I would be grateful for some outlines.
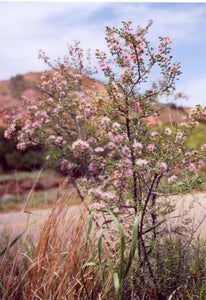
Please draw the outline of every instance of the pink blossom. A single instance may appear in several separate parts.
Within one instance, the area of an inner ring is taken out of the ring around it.
[[[127,166],[131,165],[131,160],[127,158],[126,158],[124,162],[125,166],[127,167]]]
[[[78,140],[74,142],[73,143],[71,149],[74,150],[81,150],[81,152],[82,152],[89,148],[89,144],[85,141],[83,141],[79,139],[80,140]]]
[[[198,167],[201,168],[205,165],[205,163],[201,158],[198,163]]]
[[[190,163],[188,167],[190,171],[191,172],[192,172],[196,171],[196,167],[194,163]]]
[[[111,66],[108,62],[105,66],[105,70],[110,71],[111,70]]]
[[[188,157],[189,157],[193,154],[191,152],[187,151],[186,153],[185,151],[185,156]]]
[[[100,67],[103,67],[105,65],[103,61],[99,61],[98,63]]]
[[[88,167],[89,171],[94,172],[95,172],[97,168],[96,167],[94,163],[95,162],[90,162],[89,166]]]
[[[147,147],[150,151],[153,151],[155,148],[154,143],[149,143]]]
[[[111,120],[107,117],[103,117],[101,121],[102,124],[104,125],[108,125],[110,121]]]
[[[197,150],[193,150],[192,154],[195,155],[196,155],[200,152]]]
[[[127,188],[128,186],[128,184],[127,183],[123,181],[121,184],[122,188]]]
[[[133,174],[133,170],[129,168],[124,170],[124,175],[127,177],[131,177]]]
[[[169,37],[165,38],[163,41],[164,45],[168,45],[171,44],[171,38]]]
[[[122,141],[123,140],[123,136],[121,135],[118,135],[114,136],[115,141],[118,143]]]
[[[167,170],[167,164],[165,162],[161,162],[160,165],[160,170],[165,171]]]
[[[109,131],[106,136],[110,139],[114,140],[112,139],[114,139],[114,134],[110,131]]]
[[[170,183],[176,180],[177,178],[177,176],[176,175],[172,175],[172,176],[168,178],[168,182]]]
[[[60,136],[58,136],[55,140],[56,143],[59,144],[60,144],[63,138]]]
[[[86,141],[89,143],[95,143],[96,141],[97,140],[93,137],[91,137]]]
[[[114,129],[119,129],[121,125],[119,123],[115,122],[114,122],[112,126]]]
[[[125,156],[126,156],[130,153],[130,149],[126,146],[123,146],[122,150],[122,154]]]
[[[146,166],[148,163],[148,161],[144,159],[137,159],[136,161],[136,165],[141,166],[139,167],[143,166]]]
[[[151,136],[154,136],[158,134],[156,131],[153,131],[151,134]]]
[[[203,144],[201,148],[202,150],[206,150],[206,144]]]
[[[171,135],[172,132],[170,128],[167,128],[166,127],[165,132],[167,135]]]
[[[136,142],[133,144],[133,148],[136,150],[138,150],[142,149],[143,146],[142,145],[140,142]]]
[[[100,147],[98,147],[93,150],[98,153],[99,153],[104,151],[104,148]]]
[[[99,175],[98,178],[102,183],[104,181],[104,177],[101,175]]]
[[[171,66],[171,74],[174,74],[172,73],[177,72],[178,68],[178,66],[174,64],[174,65]]]
[[[90,114],[90,108],[85,108],[84,111],[85,117],[88,118]]]
[[[25,142],[22,142],[17,144],[17,149],[21,150],[25,150],[26,149],[26,145]]]
[[[66,93],[63,91],[60,92],[60,97],[65,97]]]
[[[115,179],[113,183],[116,188],[121,185],[121,180],[120,179],[116,179],[116,181]]]
[[[95,189],[95,196],[100,197],[100,199],[103,195],[103,193],[100,189],[96,188],[98,189]]]
[[[104,207],[104,205],[99,203],[94,203],[91,205],[91,209],[100,210],[98,209],[103,209]]]
[[[107,147],[110,151],[111,150],[115,148],[115,144],[113,142],[109,142],[107,145]]]
[[[81,183],[87,183],[88,181],[86,177],[83,177],[81,181],[83,182]]]

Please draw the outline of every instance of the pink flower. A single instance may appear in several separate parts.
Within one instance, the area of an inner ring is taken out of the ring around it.
[[[171,72],[169,73],[174,74],[172,73],[177,72],[178,68],[178,66],[176,65],[172,65],[171,68]]]
[[[149,143],[147,147],[150,151],[153,151],[155,148],[154,143]]]
[[[61,91],[60,94],[61,97],[65,97],[66,93],[63,91]]]
[[[156,131],[153,131],[151,134],[151,136],[154,136],[158,134]]]
[[[206,144],[203,144],[201,148],[202,150],[206,150]]]
[[[125,156],[126,156],[130,153],[130,149],[126,146],[123,146],[122,150],[122,154]]]
[[[98,178],[102,183],[104,181],[104,177],[101,175],[99,175]]]
[[[188,167],[190,172],[192,172],[196,171],[196,167],[194,163],[190,163]]]
[[[118,124],[120,123],[114,122],[112,127],[115,129],[120,129],[118,128],[122,125]]]
[[[105,70],[110,71],[111,70],[111,66],[108,62],[105,66]]]
[[[198,163],[198,167],[201,168],[205,165],[205,163],[201,158]]]
[[[120,179],[118,179],[114,180],[114,183],[113,183],[116,188],[121,185],[121,183]]]
[[[99,153],[104,151],[104,148],[100,147],[98,147],[93,150],[98,153]]]
[[[60,136],[58,136],[55,141],[57,144],[60,144],[63,138]]]
[[[161,162],[160,165],[160,170],[165,171],[167,170],[167,164],[165,162]]]
[[[171,135],[172,132],[170,128],[167,128],[166,127],[165,132],[167,135]]]
[[[104,125],[108,125],[110,121],[111,120],[107,117],[103,117],[101,121],[102,124]]]
[[[129,168],[127,169],[126,170],[125,168],[124,173],[126,177],[131,177],[133,174],[133,170]]]
[[[133,145],[133,147],[135,150],[139,150],[143,148],[141,147],[143,147],[141,143],[137,142],[136,141]]]
[[[115,141],[118,143],[122,141],[123,140],[123,136],[121,135],[118,135],[114,136]]]
[[[140,106],[139,102],[135,102],[134,105],[134,109],[138,112],[139,112]]]
[[[171,38],[170,37],[166,37],[163,41],[164,45],[168,45],[171,44]]]
[[[130,165],[131,164],[131,160],[127,158],[126,158],[124,162],[126,167]]]
[[[142,166],[146,166],[148,163],[148,161],[144,159],[139,159],[135,162],[137,163],[135,164],[141,167]]]
[[[107,145],[107,148],[110,150],[114,149],[115,145],[113,142],[109,142]]]
[[[88,167],[89,171],[94,172],[96,171],[96,167],[94,163],[95,162],[90,162],[89,166]]]
[[[177,176],[176,175],[172,175],[172,176],[168,178],[168,182],[170,183],[176,180],[177,178]]]
[[[26,149],[26,145],[25,142],[22,142],[17,144],[17,149],[20,150],[25,150]]]
[[[80,140],[78,140],[74,142],[73,143],[71,149],[74,150],[81,150],[79,151],[83,152],[87,149],[89,148],[89,144],[85,141],[83,141],[79,139]]]

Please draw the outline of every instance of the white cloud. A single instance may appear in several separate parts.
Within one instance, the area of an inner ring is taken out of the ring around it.
[[[206,12],[206,4],[184,3],[125,3],[120,2],[114,3],[94,2],[90,3],[78,2],[0,2],[0,38],[1,42],[0,53],[1,64],[0,73],[0,80],[4,80],[19,73],[25,73],[31,71],[40,71],[44,70],[46,66],[38,59],[38,49],[43,49],[53,59],[67,55],[67,43],[71,42],[75,39],[82,41],[82,45],[85,49],[89,48],[96,49],[96,48],[105,49],[105,42],[104,38],[105,30],[105,26],[119,26],[123,20],[133,20],[134,24],[146,25],[148,19],[153,19],[154,23],[150,31],[149,38],[153,40],[160,35],[168,35],[172,37],[173,41],[172,47],[178,55],[178,60],[183,61],[187,61],[187,74],[183,74],[181,78],[181,82],[186,81],[180,85],[187,94],[191,94],[191,99],[190,103],[197,101],[206,101],[204,91],[205,82],[204,75],[204,56],[202,65],[193,64],[191,70],[191,60],[186,59],[190,46],[190,57],[193,52],[193,45],[199,45],[204,49],[206,42],[205,30]],[[200,55],[200,51],[193,53],[197,56]],[[203,79],[198,79],[198,74]],[[191,75],[194,79],[190,81]]]
[[[205,28],[201,22],[205,22],[206,10],[206,5],[200,5],[193,3],[159,3],[159,5],[154,3],[138,3],[135,5],[134,3],[130,3],[126,6],[123,4],[116,6],[115,9],[116,15],[119,16],[119,21],[129,18],[135,22],[141,25],[146,25],[148,19],[152,19],[154,22],[152,30],[153,35],[170,35],[176,39],[180,40],[184,39],[185,42],[192,42],[196,41],[197,37],[200,38],[200,32],[205,30]]]
[[[199,104],[203,106],[206,106],[206,77],[202,77],[204,78],[199,78],[195,80],[189,81],[182,85],[182,90],[184,90],[186,94],[190,96],[188,103],[189,106],[194,106],[197,104]]]

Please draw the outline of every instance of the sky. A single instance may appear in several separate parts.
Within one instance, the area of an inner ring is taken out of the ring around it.
[[[80,40],[83,48],[86,49],[91,48],[93,53],[96,49],[106,50],[105,33],[105,26],[121,26],[121,22],[132,20],[134,25],[138,25],[145,26],[150,18],[154,21],[148,36],[152,43],[157,44],[159,36],[170,36],[172,40],[172,54],[175,60],[181,63],[181,68],[182,74],[177,84],[177,90],[185,92],[190,98],[188,102],[182,100],[177,104],[187,106],[193,106],[197,104],[206,105],[206,3],[202,2],[111,2],[100,2],[40,1],[0,1],[0,81],[9,79],[18,74],[24,74],[28,72],[37,72],[45,70],[47,67],[42,61],[38,59],[38,51],[41,49],[46,52],[49,57],[53,59],[67,55],[67,43],[71,44],[75,40]]]

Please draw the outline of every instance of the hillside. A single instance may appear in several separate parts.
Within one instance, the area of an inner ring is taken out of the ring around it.
[[[21,96],[24,95],[31,100],[35,99],[39,93],[36,87],[38,83],[40,83],[43,72],[33,73],[35,72],[31,72],[23,75],[17,75],[9,80],[4,81],[0,81],[0,120],[4,119],[3,118],[3,112],[4,108],[15,105],[20,106],[22,102]],[[157,110],[160,114],[155,118],[150,118],[148,122],[152,125],[155,125],[160,122],[167,124],[171,122],[180,122],[185,113],[189,109],[186,107],[177,108],[175,104],[171,104],[162,106],[157,105]],[[92,88],[92,93],[105,91],[104,84],[98,81],[93,81],[89,79],[86,79]]]

